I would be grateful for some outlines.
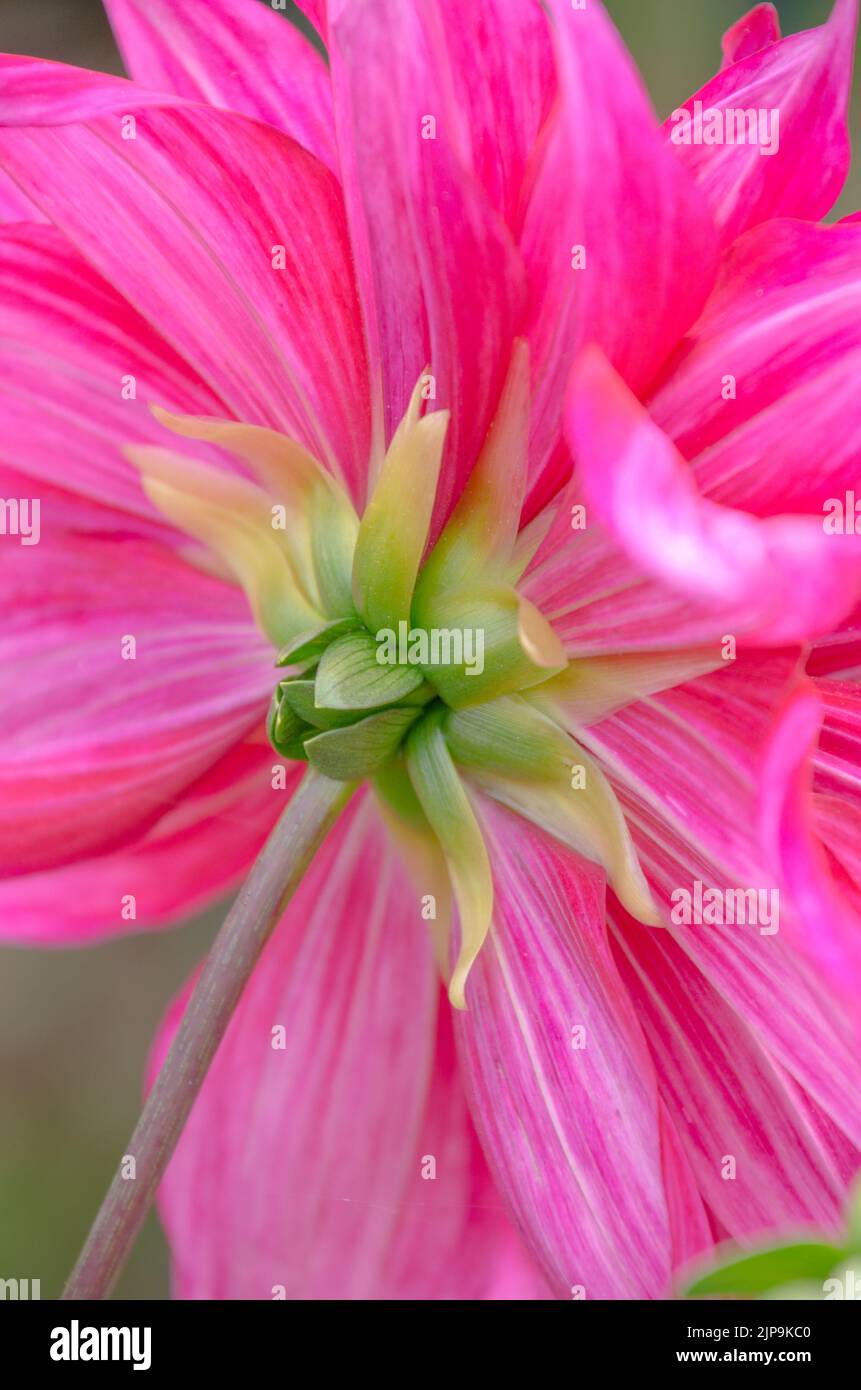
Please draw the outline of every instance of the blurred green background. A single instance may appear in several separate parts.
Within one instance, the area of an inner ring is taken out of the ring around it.
[[[137,1118],[144,1061],[159,1017],[209,943],[222,913],[213,913],[172,931],[143,933],[112,943],[69,951],[0,949],[0,1278],[41,1278],[43,1297],[57,1296]],[[744,0],[606,0],[608,8],[637,60],[662,118],[701,85],[719,65],[721,33],[747,8]],[[0,51],[26,53],[106,71],[123,72],[99,0],[0,0]],[[169,1295],[167,1251],[158,1223],[152,1217],[116,1293],[119,1298],[162,1299]],[[831,8],[828,0],[784,0],[779,6],[785,33],[821,23]],[[835,216],[861,207],[861,166],[856,166]],[[859,146],[858,83],[852,126]]]

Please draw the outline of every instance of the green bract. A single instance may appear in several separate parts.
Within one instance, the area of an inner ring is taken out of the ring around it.
[[[448,883],[435,884],[441,903],[453,892],[459,916],[459,945],[450,976],[450,997],[463,1008],[467,975],[491,924],[494,886],[480,817],[487,798],[498,801],[605,868],[612,887],[628,910],[644,921],[655,921],[654,908],[615,795],[597,765],[567,732],[557,703],[567,697],[565,650],[546,618],[518,591],[518,581],[539,537],[540,523],[520,532],[527,458],[529,367],[526,345],[516,345],[491,431],[454,510],[431,545],[439,476],[445,464],[448,412],[422,409],[434,377],[422,375],[378,472],[376,487],[360,520],[346,491],[302,446],[268,429],[158,412],[173,433],[230,449],[258,480],[235,477],[167,451],[141,447],[132,451],[148,494],[172,519],[213,550],[245,589],[258,624],[277,650],[279,673],[268,720],[269,739],[283,758],[307,761],[329,778],[349,783],[372,778],[390,815],[428,875],[441,869]],[[442,969],[450,971],[448,932],[437,933]]]

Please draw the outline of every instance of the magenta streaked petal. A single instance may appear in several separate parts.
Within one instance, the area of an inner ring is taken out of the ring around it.
[[[145,541],[80,536],[57,529],[48,511],[41,519],[42,535],[37,547],[4,544],[0,553],[8,612],[2,630],[0,711],[4,732],[0,764],[1,809],[0,860],[5,875],[31,873],[122,847],[165,814],[177,798],[258,722],[271,683],[271,655],[250,624],[241,592],[191,568],[171,550]]]
[[[824,706],[824,722],[818,747],[814,755],[815,769],[815,793],[819,795],[843,799],[861,811],[861,690],[854,680],[816,679],[815,686]]]
[[[725,32],[722,39],[723,67],[742,60],[755,54],[779,40],[781,35],[778,12],[772,3],[761,3],[756,5]]]
[[[235,745],[193,784],[171,800],[160,818],[141,835],[114,852],[95,858],[80,858],[56,868],[0,880],[0,920],[3,938],[36,946],[77,944],[144,928],[168,925],[206,907],[236,889],[301,776],[301,765],[292,766],[282,788],[273,789],[274,756],[261,729],[256,736]]]
[[[664,1101],[662,1100],[660,1110],[662,1163],[668,1213],[673,1270],[681,1269],[714,1244],[708,1213],[703,1202],[693,1166],[687,1156],[677,1128]]]
[[[840,1225],[842,1177],[809,1130],[807,1120],[755,1032],[716,991],[669,932],[649,930],[621,913],[612,912],[620,969],[633,998],[655,1062],[662,1096],[677,1128],[682,1148],[695,1173],[697,1186],[708,1207],[735,1238],[751,1239],[770,1229],[787,1230],[808,1221],[834,1229]],[[710,929],[692,926],[691,933]]]
[[[131,303],[218,394],[233,417],[282,430],[304,444],[358,493],[363,490],[368,466],[368,392],[366,362],[340,189],[334,177],[321,163],[280,132],[240,115],[167,96],[150,96],[136,86],[61,65],[1,59],[0,162],[86,258]],[[135,119],[134,138],[124,138],[124,118]]]
[[[168,530],[143,493],[138,476],[119,452],[126,443],[163,444],[167,435],[146,406],[151,401],[197,413],[216,414],[225,409],[217,397],[147,322],[105,282],[54,227],[22,224],[0,228],[0,407],[3,418],[3,459],[29,477],[23,485],[43,496],[46,483],[94,503],[92,519],[84,523],[82,504],[70,524],[108,531],[110,527],[166,537]],[[126,515],[107,516],[108,507]]]
[[[856,223],[824,228],[780,219],[749,231],[727,254],[716,290],[695,327],[682,343],[669,373],[647,403],[654,419],[692,464],[700,489],[714,500],[762,515],[804,511],[822,515],[826,501],[857,485],[861,463],[861,417],[855,387],[861,354],[861,228]]]
[[[669,922],[676,889],[692,890],[698,879],[705,888],[770,890],[779,886],[761,851],[758,835],[758,789],[764,751],[775,717],[797,672],[792,654],[772,656],[767,665],[756,652],[721,671],[613,715],[580,735],[584,744],[600,761],[622,802],[645,873]],[[861,1107],[852,1075],[853,1040],[857,1033],[857,1005],[836,996],[826,980],[791,944],[793,904],[781,897],[779,931],[765,935],[756,925],[672,926],[689,957],[768,1050],[855,1146],[861,1148]]]
[[[819,220],[830,210],[842,190],[850,160],[847,118],[859,0],[835,0],[829,21],[818,28],[789,36],[726,66],[680,108],[693,114],[695,101],[702,103],[702,110],[765,112],[778,111],[777,146],[771,154],[762,154],[759,142],[672,143],[673,151],[697,180],[727,244],[747,228],[771,218],[785,216]],[[670,118],[664,126],[668,134],[682,130],[681,121]],[[767,144],[771,127],[765,126]]]
[[[837,891],[823,846],[816,832],[812,756],[818,743],[825,707],[812,683],[803,681],[792,693],[771,732],[765,751],[760,799],[760,826],[765,848],[789,894],[798,919],[800,948],[811,957],[836,992],[850,991],[856,999],[861,991],[861,919]]]
[[[371,799],[360,793],[321,849],[269,944],[231,1023],[162,1186],[161,1205],[176,1259],[176,1292],[185,1298],[302,1299],[542,1297],[541,1281],[517,1246],[514,1234],[490,1188],[453,1065],[449,1018],[437,1014],[443,1000],[418,899]],[[182,1006],[175,1005],[157,1043],[155,1060],[162,1059]]]
[[[506,811],[483,802],[482,819],[494,868],[496,895],[495,923],[470,975],[466,991],[468,1011],[456,1017],[456,1030],[472,1109],[489,1161],[514,1217],[558,1297],[571,1297],[575,1286],[584,1286],[587,1298],[662,1297],[668,1284],[671,1256],[669,1225],[662,1183],[658,1102],[652,1067],[632,1002],[620,981],[606,941],[603,875]]]
[[[717,623],[725,630],[772,646],[799,641],[830,631],[853,609],[861,592],[861,537],[826,533],[821,516],[786,516],[761,519],[703,498],[686,461],[621,381],[598,350],[590,347],[581,356],[573,374],[566,416],[567,435],[577,458],[587,503],[624,551],[648,575],[702,603],[713,605]]]
[[[298,7],[305,15],[316,30],[325,43],[328,39],[328,24],[327,9],[329,0],[296,0]],[[339,4],[343,4],[347,0],[334,0]]]
[[[585,531],[573,531],[564,516],[571,511],[566,497],[560,504],[560,535],[555,549],[526,572],[519,588],[549,620],[571,658],[632,653],[666,653],[710,646],[719,656],[721,637],[727,630],[723,614],[715,604],[651,578],[618,546],[608,531],[593,521]],[[571,494],[583,501],[582,481],[575,476]]]
[[[330,84],[327,67],[319,52],[293,23],[254,0],[207,0],[205,7],[168,0],[105,0],[105,7],[130,76],[144,86],[248,114],[281,129],[337,173]]]
[[[663,144],[656,120],[632,62],[599,3],[575,10],[567,0],[552,0],[560,92],[527,189],[521,245],[534,292],[528,324],[534,392],[532,424],[532,468],[536,491],[530,512],[564,480],[565,457],[559,458],[561,414],[570,369],[579,348],[591,340],[598,343],[634,391],[645,387],[700,310],[712,286],[716,264],[716,242],[710,220],[686,175]],[[585,247],[585,268],[572,268],[576,246]]]
[[[24,222],[39,223],[47,221],[45,217],[31,200],[23,193],[12,179],[4,173],[0,172],[0,224]]]
[[[330,53],[341,166],[372,363],[378,455],[403,416],[418,378],[429,367],[435,379],[435,408],[452,410],[432,530],[437,533],[463,486],[486,434],[507,370],[513,340],[524,306],[525,284],[522,263],[511,234],[470,168],[463,109],[458,106],[437,0],[421,8],[394,0],[352,0],[330,27]]]

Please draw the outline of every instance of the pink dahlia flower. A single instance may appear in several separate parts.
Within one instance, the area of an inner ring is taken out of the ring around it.
[[[852,489],[860,491],[861,224],[820,225],[844,182],[856,0],[837,0],[824,27],[780,40],[774,8],[760,4],[726,35],[722,70],[660,129],[622,44],[596,0],[305,0],[329,56],[253,0],[106,0],[132,80],[5,56],[0,89],[0,344],[5,515],[39,505],[40,527],[3,539],[1,902],[10,939],[65,944],[172,921],[236,886],[307,768],[357,788],[268,944],[209,1074],[161,1191],[181,1298],[663,1298],[677,1268],[728,1236],[743,1245],[806,1224],[835,1231],[861,1143],[858,1073],[861,571]],[[748,129],[746,112],[767,116],[768,149]],[[155,1048],[166,1050],[181,1004]]]

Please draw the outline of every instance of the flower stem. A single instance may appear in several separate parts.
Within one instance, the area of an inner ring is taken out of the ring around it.
[[[145,1103],[125,1154],[135,1158],[135,1178],[116,1173],[62,1296],[64,1300],[99,1300],[108,1297],[132,1248],[211,1063],[240,998],[267,941],[313,857],[354,788],[329,779],[309,768],[254,864],[210,950],[167,1057]]]

